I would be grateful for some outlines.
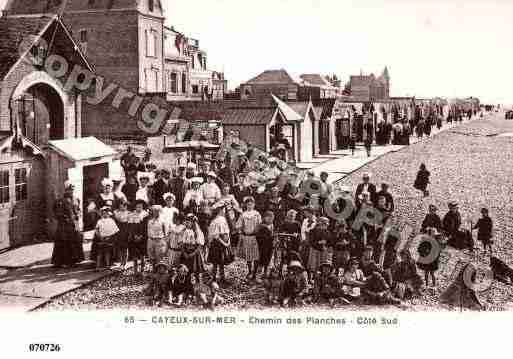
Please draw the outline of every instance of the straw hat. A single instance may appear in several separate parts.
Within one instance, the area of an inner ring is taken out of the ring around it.
[[[171,198],[174,200],[176,200],[176,199],[175,195],[169,192],[166,193],[162,195],[164,196],[162,196],[164,200],[168,200],[166,199]]]
[[[154,211],[155,211],[160,213],[162,210],[162,206],[160,205],[152,205],[151,208],[152,213]]]
[[[323,268],[324,267],[329,267],[330,269],[330,271],[333,267],[332,262],[328,260],[323,261],[320,265],[319,268],[321,271]]]
[[[304,270],[304,268],[300,261],[294,260],[293,262],[292,260],[288,266],[288,269],[302,271]]]
[[[194,183],[202,184],[204,181],[202,177],[193,177],[192,179],[191,177],[191,182]]]
[[[75,187],[71,181],[68,180],[64,182],[64,188],[65,190],[74,189]]]
[[[159,268],[162,267],[163,267],[167,270],[169,270],[169,266],[166,262],[162,261],[160,262],[155,265],[155,269],[157,272]]]
[[[107,178],[104,178],[103,180],[102,178],[101,185],[104,187],[108,186],[112,187],[113,185],[113,181]]]

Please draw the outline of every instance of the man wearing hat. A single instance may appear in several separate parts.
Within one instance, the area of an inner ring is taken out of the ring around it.
[[[456,238],[459,232],[460,227],[462,222],[461,215],[459,211],[457,202],[451,200],[448,205],[449,210],[443,219],[442,226],[443,224],[443,229],[450,238]]]
[[[186,173],[186,178],[189,179],[190,179],[196,176],[196,173],[197,167],[195,163],[190,162],[190,163],[187,164]]]
[[[243,199],[246,197],[251,195],[250,191],[247,184],[246,175],[245,173],[239,173],[237,177],[237,181],[236,185],[232,188],[232,192],[234,196],[238,203],[243,203]]]
[[[355,196],[356,204],[357,208],[360,208],[362,203],[361,201],[361,197],[360,195],[365,192],[369,193],[370,199],[374,204],[376,201],[376,186],[372,183],[370,181],[371,176],[369,172],[365,172],[362,177],[363,182],[358,185],[356,191]]]
[[[277,158],[273,157],[269,157],[268,159],[269,167],[264,173],[264,175],[269,183],[271,183],[275,182],[278,177],[281,173],[280,169],[277,166]]]
[[[181,211],[183,210],[183,202],[185,194],[188,189],[189,184],[185,174],[186,167],[179,167],[177,171],[176,176],[172,178],[171,183],[171,190],[170,192],[174,194],[176,198],[175,202],[175,206]]]
[[[207,173],[206,182],[201,185],[200,189],[202,193],[204,200],[206,200],[209,205],[216,203],[221,197],[221,192],[218,185],[216,183],[217,176],[215,172],[211,171]]]
[[[438,208],[434,205],[432,204],[430,205],[429,206],[429,212],[425,217],[422,223],[421,229],[421,233],[427,233],[428,229],[433,228],[435,229],[437,233],[440,233],[442,229],[442,222],[438,214],[437,213]]]
[[[211,162],[207,160],[203,160],[202,164],[201,162],[201,167],[200,172],[196,175],[199,177],[203,178],[204,183],[207,183],[209,174],[211,171]]]
[[[170,176],[171,174],[169,170],[165,169],[164,168],[161,172],[161,178],[154,183],[153,188],[153,192],[156,204],[158,204],[162,206],[166,206],[164,201],[163,196],[166,193],[171,192],[171,185]]]
[[[84,254],[82,242],[82,237],[79,231],[80,201],[74,195],[74,186],[70,181],[66,181],[64,185],[64,193],[63,198],[57,199],[54,205],[53,210],[54,215],[57,222],[57,227],[54,236],[54,245],[51,262],[55,267],[69,266],[73,266],[84,260]]]

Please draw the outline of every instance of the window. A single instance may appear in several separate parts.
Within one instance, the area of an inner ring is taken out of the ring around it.
[[[145,72],[145,88],[147,92],[158,92],[158,70],[154,69],[146,69]]]
[[[148,3],[149,11],[152,12],[154,11],[154,0],[148,0]]]
[[[4,171],[0,171],[0,204],[2,204],[9,203],[10,199],[9,192],[9,171],[7,170],[2,170]]]
[[[149,57],[156,57],[157,49],[156,51],[157,41],[157,32],[154,30],[146,30],[145,34],[146,38],[146,55]]]
[[[195,67],[195,58],[194,56],[195,55],[191,56],[191,68],[194,69]]]
[[[170,80],[169,78],[170,84],[170,91],[173,93],[177,93],[178,91],[178,86],[177,73],[171,73],[170,76]]]
[[[187,93],[187,81],[186,74],[184,73],[182,73],[181,84],[182,89],[182,93]]]
[[[18,168],[20,169],[15,169],[15,195],[16,201],[22,201],[27,199],[27,169],[25,168]]]
[[[199,93],[199,89],[198,85],[192,85],[192,92],[193,94],[197,94]]]
[[[84,43],[88,41],[87,38],[87,30],[82,30],[79,32],[79,36],[80,42]]]

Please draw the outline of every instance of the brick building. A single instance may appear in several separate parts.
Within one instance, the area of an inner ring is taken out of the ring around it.
[[[207,57],[205,52],[199,48],[199,41],[187,37],[171,28],[166,28],[164,12],[161,0],[67,0],[63,9],[63,0],[9,0],[4,10],[7,16],[63,13],[63,21],[69,28],[83,51],[95,66],[97,74],[105,78],[104,88],[112,82],[134,95],[141,95],[147,99],[155,95],[161,99],[165,93],[170,100],[202,100],[212,96],[213,86],[212,71],[207,70]],[[83,131],[84,135],[95,135],[106,138],[143,136],[132,117],[127,116],[129,101],[123,102],[119,108],[115,109],[111,106],[115,92],[113,92],[99,105],[84,104],[84,114]]]
[[[271,94],[273,94],[279,98],[286,101],[293,101],[298,99],[299,84],[283,69],[278,70],[267,70],[246,82],[240,85],[240,96],[241,100],[252,100],[256,101],[260,104],[270,104],[273,102]]]
[[[390,78],[388,69],[386,66],[382,74],[376,78],[374,74],[366,75],[361,74],[359,75],[350,77],[350,91],[352,97],[359,101],[368,102],[368,101],[385,100],[390,97]]]

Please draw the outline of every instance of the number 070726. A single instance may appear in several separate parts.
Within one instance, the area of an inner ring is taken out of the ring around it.
[[[29,344],[29,351],[32,352],[58,352],[61,350],[61,346],[59,344],[43,343],[37,343],[35,344]]]

